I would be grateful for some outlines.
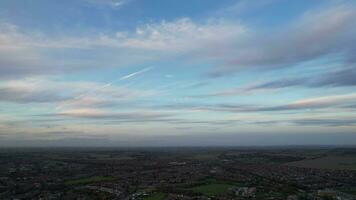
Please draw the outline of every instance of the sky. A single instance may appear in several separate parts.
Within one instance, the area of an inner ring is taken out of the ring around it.
[[[169,0],[0,0],[0,147],[63,146],[248,146],[291,145],[356,145],[356,2],[344,0],[293,1],[281,0],[193,0],[187,1]]]

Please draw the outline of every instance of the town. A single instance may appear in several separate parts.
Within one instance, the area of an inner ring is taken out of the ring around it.
[[[122,199],[127,200],[202,199],[285,199],[290,200],[315,199],[356,199],[356,148],[331,148],[327,147],[289,148],[276,147],[262,148],[210,148],[196,147],[174,148],[169,148],[78,148],[58,148],[0,149],[0,199]],[[328,159],[329,164],[323,164],[324,159]]]

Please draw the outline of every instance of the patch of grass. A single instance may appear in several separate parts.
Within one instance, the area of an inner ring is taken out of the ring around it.
[[[92,183],[103,182],[112,181],[116,180],[116,178],[108,176],[96,176],[92,177],[78,179],[70,180],[65,181],[65,184],[68,185],[83,185]]]
[[[340,191],[346,193],[354,195],[356,195],[356,187],[352,188],[344,188],[340,189]]]
[[[155,193],[149,196],[144,198],[144,200],[165,200],[166,198],[166,194],[161,192],[157,192],[159,193]]]
[[[213,177],[210,177],[203,179],[198,182],[194,186],[206,185],[211,184],[224,184],[234,186],[246,186],[246,184],[244,183],[240,183],[235,181],[227,180],[219,180]]]
[[[334,169],[345,170],[356,170],[356,157],[350,156],[335,156],[331,155],[333,156],[326,156],[313,159],[307,159],[300,161],[293,162],[287,163],[287,165],[299,167],[316,168]]]
[[[193,155],[191,158],[195,160],[209,160],[217,158],[219,155],[220,154],[215,153],[212,153],[208,154],[201,154]]]
[[[214,184],[210,184],[198,186],[191,188],[192,191],[201,193],[208,196],[217,196],[225,193],[228,189],[232,187],[233,185],[228,184],[224,184],[212,183]]]

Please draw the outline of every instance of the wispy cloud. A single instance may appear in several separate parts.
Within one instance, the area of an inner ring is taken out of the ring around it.
[[[247,12],[259,11],[260,9],[270,5],[277,2],[279,0],[266,0],[262,1],[254,0],[241,0],[237,2],[233,2],[233,4],[229,6],[223,8],[217,11],[218,15],[225,16],[227,15],[238,16]]]
[[[246,91],[250,91],[262,89],[277,89],[296,86],[306,87],[310,88],[327,87],[337,87],[356,86],[356,67],[353,66],[348,68],[344,69],[316,75],[308,77],[299,77],[294,78],[294,77],[287,79],[283,79],[272,81],[267,82],[253,86],[241,89]]]
[[[250,123],[256,125],[264,125],[268,126],[275,125],[280,125],[285,124],[299,126],[304,126],[325,127],[351,127],[356,125],[356,119],[348,119],[342,118],[344,119],[338,118],[330,118],[323,117],[315,118],[308,117],[310,118],[301,118],[291,119],[273,120],[251,121],[245,123]]]
[[[44,82],[39,80],[35,81],[28,79],[24,81],[8,81],[4,83],[0,84],[0,101],[4,101],[18,103],[44,103],[57,102],[66,100],[71,97],[66,94],[61,93],[53,91],[52,89],[58,89],[58,87],[47,85],[46,86],[42,85]]]
[[[353,20],[356,16],[356,10],[354,5],[350,4],[332,4],[331,6],[308,11],[296,22],[288,27],[284,27],[279,31],[260,34],[258,33],[251,34],[250,39],[242,41],[229,51],[231,57],[226,57],[226,62],[214,71],[211,75],[215,77],[223,75],[227,75],[237,70],[248,67],[269,68],[275,68],[286,67],[332,54],[340,54],[345,57],[344,62],[351,62],[354,58],[354,45],[356,38],[355,21]]]
[[[78,106],[88,106],[92,105],[101,106],[110,106],[115,105],[114,100],[109,98],[108,97],[107,92],[103,92],[117,82],[126,80],[134,77],[149,71],[153,68],[152,67],[148,67],[139,71],[117,78],[113,80],[108,83],[95,87],[89,90],[84,93],[77,96],[75,96],[68,100],[63,102],[55,108],[57,110],[69,105],[71,106],[75,105]],[[110,96],[115,98],[113,99],[136,96],[132,94],[134,93],[134,91],[122,88],[122,90],[126,90],[125,94],[123,93],[118,95],[117,92],[112,91],[111,95]],[[146,92],[142,92],[140,95],[144,96],[145,94],[149,94],[147,91]]]
[[[233,104],[223,104],[225,103],[211,105],[207,104],[201,104],[203,105],[195,104],[183,104],[165,105],[161,108],[171,109],[196,110],[200,110],[222,112],[234,112],[238,113],[261,112],[278,112],[287,111],[310,110],[314,110],[330,108],[342,107],[348,105],[353,105],[353,102],[356,101],[356,93],[350,93],[352,94],[335,95],[303,99],[291,102],[291,103],[280,105],[274,105],[270,106],[264,105],[259,105]]]
[[[318,119],[308,118],[306,119],[300,119],[291,121],[291,123],[293,123],[297,125],[308,126],[328,126],[332,127],[345,126],[352,126],[356,125],[356,119],[341,119],[337,118],[325,119]]]
[[[103,120],[113,120],[117,121],[124,120],[122,121],[129,120],[139,121],[142,120],[147,120],[160,119],[170,117],[174,115],[167,113],[151,111],[119,112],[114,112],[105,110],[97,109],[71,109],[73,110],[68,110],[62,111],[52,115],[47,115],[50,116],[61,116],[86,119]]]
[[[317,88],[323,88],[330,87],[328,88],[347,87],[351,87],[356,86],[356,69],[355,65],[352,65],[343,69],[339,69],[330,71],[325,73],[320,73],[312,75],[306,76],[300,75],[302,76],[295,75],[288,78],[284,78],[270,81],[266,81],[261,83],[255,84],[255,83],[240,87],[236,88],[228,89],[221,91],[209,94],[203,95],[197,95],[194,97],[201,98],[210,97],[229,96],[248,95],[252,93],[260,92],[264,92],[270,90],[280,89],[292,87]]]
[[[98,64],[113,67],[112,63],[125,65],[164,58],[166,56],[175,56],[188,55],[197,59],[210,59],[216,61],[212,76],[228,75],[242,68],[270,68],[287,67],[333,54],[341,56],[345,63],[352,62],[356,59],[354,55],[355,50],[354,46],[356,33],[354,19],[356,15],[356,10],[354,5],[350,3],[336,3],[331,6],[308,11],[295,22],[285,27],[269,32],[257,30],[236,20],[210,18],[204,22],[196,22],[189,18],[182,18],[172,21],[164,21],[144,24],[136,27],[135,31],[118,30],[113,34],[102,33],[80,36],[71,35],[53,36],[42,33],[37,34],[23,31],[11,24],[1,24],[0,39],[0,49],[1,53],[0,60],[0,76],[18,76],[26,74],[34,74],[93,68]],[[83,60],[79,57],[74,56],[64,61],[55,57],[49,56],[48,52],[66,52],[71,51],[75,52],[80,50],[88,52],[87,60]],[[121,5],[123,1],[102,1],[114,5]],[[100,53],[91,51],[100,47]]]
[[[84,138],[110,134],[118,137],[122,134],[137,140],[159,134],[201,133],[199,140],[209,133],[211,142],[213,133],[240,132],[286,132],[289,128],[300,131],[345,131],[350,133],[355,125],[356,97],[354,90],[356,86],[356,20],[356,4],[350,1],[337,1],[308,4],[298,1],[299,6],[289,13],[289,5],[281,12],[281,4],[269,4],[279,0],[224,2],[216,2],[186,11],[186,5],[176,8],[177,12],[160,12],[170,8],[148,4],[144,2],[132,0],[81,0],[77,2],[46,1],[40,6],[23,7],[22,3],[13,3],[13,13],[7,11],[8,3],[0,3],[0,135],[15,139],[23,136],[27,138]],[[57,15],[55,11],[60,12],[66,10],[66,16]],[[288,12],[288,16],[269,16]],[[122,69],[128,74],[115,74]],[[252,16],[250,10],[259,13]],[[265,101],[264,91],[269,93]],[[23,13],[15,16],[16,11]],[[180,15],[182,10],[187,16]],[[176,2],[174,7],[182,5]],[[230,2],[234,5],[226,8]]]
[[[233,23],[221,20],[213,20],[203,24],[198,24],[188,18],[182,18],[175,21],[169,22],[163,21],[160,23],[147,24],[141,27],[137,27],[135,33],[118,32],[118,36],[122,41],[124,47],[148,50],[175,52],[183,53],[190,52],[194,50],[203,50],[207,47],[211,48],[215,45],[222,46],[226,45],[231,40],[235,40],[246,33],[246,28],[242,25],[238,23]]]
[[[0,101],[4,101],[14,103],[54,103],[58,105],[57,108],[63,108],[63,104],[67,107],[103,107],[114,106],[126,101],[149,96],[155,93],[153,90],[149,91],[149,90],[142,91],[138,89],[135,89],[118,86],[108,85],[104,85],[105,87],[99,83],[93,82],[83,82],[77,81],[73,82],[55,81],[47,79],[38,79],[40,78],[33,79],[29,78],[22,80],[12,80],[0,82]]]
[[[131,0],[85,0],[91,4],[98,6],[108,6],[112,8],[118,8],[128,3]]]

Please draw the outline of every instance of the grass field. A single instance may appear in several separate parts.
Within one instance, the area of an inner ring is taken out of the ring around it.
[[[217,157],[220,155],[216,153],[213,153],[209,154],[198,154],[191,156],[191,159],[198,160],[208,160],[217,158]]]
[[[155,193],[143,199],[146,200],[164,200],[166,199],[166,195],[165,193],[157,192],[159,193]]]
[[[229,188],[233,186],[234,185],[226,184],[225,184],[214,183],[210,184],[198,186],[191,188],[192,191],[198,192],[208,196],[217,196],[222,194],[226,192]]]
[[[339,189],[339,191],[350,194],[355,195],[356,195],[356,187],[353,187],[349,188],[345,188]]]
[[[323,157],[314,159],[307,159],[299,161],[287,163],[287,165],[299,167],[313,168],[334,169],[352,170],[356,170],[356,157],[354,156],[327,156]]]
[[[112,181],[116,179],[114,177],[102,176],[95,176],[93,177],[83,178],[79,179],[69,180],[65,181],[65,184],[68,185],[81,185],[100,182]]]

